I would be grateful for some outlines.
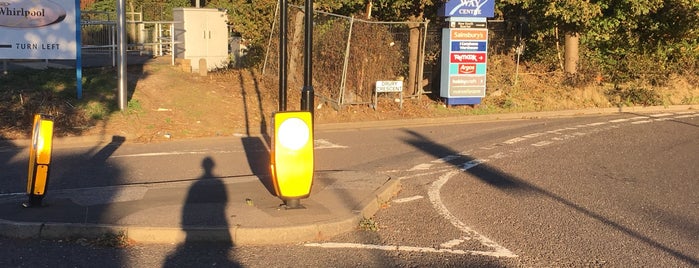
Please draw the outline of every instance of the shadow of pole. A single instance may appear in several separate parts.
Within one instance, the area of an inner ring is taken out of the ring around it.
[[[699,260],[668,247],[642,234],[581,206],[573,202],[544,189],[508,174],[496,168],[484,163],[464,171],[483,181],[503,191],[516,191],[521,193],[541,195],[556,201],[569,207],[576,211],[618,230],[648,245],[663,251],[693,266],[699,265]],[[460,155],[460,153],[436,142],[412,130],[405,130],[405,132],[413,136],[413,138],[405,140],[406,143],[426,153],[438,158]],[[465,161],[461,160],[457,162],[448,162],[458,168],[463,169],[464,164],[477,159],[464,156]]]
[[[251,126],[250,117],[251,110],[247,102],[247,90],[244,83],[244,78],[241,70],[239,74],[239,79],[241,87],[241,93],[243,97],[243,105],[245,116],[246,137],[243,138],[242,141],[248,164],[252,172],[272,195],[276,195],[271,177],[270,164],[270,153],[267,144],[271,144],[267,130],[267,123],[264,112],[263,101],[257,79],[254,79],[254,89],[256,93],[260,122],[260,132],[262,137],[253,137],[250,130]],[[253,73],[249,74],[254,77]]]
[[[240,264],[229,259],[229,251],[234,248],[225,211],[228,200],[226,189],[222,181],[213,175],[215,164],[211,157],[206,157],[202,161],[203,174],[189,189],[182,211],[181,227],[186,233],[186,238],[184,243],[178,246],[176,251],[167,257],[163,267],[208,267],[212,266],[233,267],[240,267]],[[211,242],[202,241],[197,232],[197,228],[213,227],[221,232],[215,233],[215,237],[207,237]]]

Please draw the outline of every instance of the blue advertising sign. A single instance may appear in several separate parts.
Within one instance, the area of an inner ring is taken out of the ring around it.
[[[494,17],[495,0],[451,0],[444,4],[438,11],[438,15],[445,17]]]
[[[486,51],[487,47],[487,42],[485,41],[476,42],[472,41],[452,41],[452,46],[451,51]]]

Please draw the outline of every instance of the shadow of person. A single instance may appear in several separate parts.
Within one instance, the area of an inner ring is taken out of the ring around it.
[[[225,186],[222,181],[213,175],[214,161],[209,157],[205,157],[201,163],[205,173],[190,187],[182,212],[181,227],[186,233],[185,243],[179,245],[174,253],[168,256],[163,267],[209,267],[213,266],[232,267],[241,267],[238,263],[228,258],[230,252],[234,246],[230,234],[225,210],[228,200]]]

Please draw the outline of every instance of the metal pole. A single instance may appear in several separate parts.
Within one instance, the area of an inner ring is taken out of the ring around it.
[[[310,111],[312,115],[314,111],[314,90],[312,84],[312,64],[313,24],[313,7],[312,9],[313,1],[311,0],[305,0],[305,40],[304,63],[304,86],[302,90],[301,101],[301,110],[306,111]]]
[[[280,0],[280,28],[279,41],[280,45],[279,70],[279,111],[286,111],[287,99],[287,65],[286,67],[287,59],[287,42],[286,35],[287,37],[288,27],[287,20],[288,14],[287,9],[288,5],[287,0]]]
[[[76,83],[77,99],[82,99],[83,94],[83,90],[82,77],[83,77],[82,70],[82,38],[80,2],[80,0],[75,0],[76,8]]]
[[[345,52],[343,65],[343,69],[341,78],[340,91],[338,98],[338,107],[342,107],[344,103],[344,98],[346,86],[347,72],[349,58],[353,25],[354,18],[350,17],[350,21]]]
[[[275,21],[273,20],[268,43],[267,49],[265,55],[265,61],[264,59],[262,74],[264,75],[266,70],[267,60],[269,55],[269,51],[272,43],[273,30],[275,26]],[[279,11],[279,1],[275,9],[274,17],[276,20],[276,17]]]
[[[125,0],[117,0],[117,27],[118,37],[117,39],[118,45],[118,104],[121,111],[125,111],[127,100],[127,79],[126,68],[127,64],[126,53],[126,30],[125,23],[126,25],[125,8]]]
[[[171,23],[170,26],[170,45],[171,61],[171,65],[175,66],[175,42],[174,35],[175,37],[174,30],[174,23]]]

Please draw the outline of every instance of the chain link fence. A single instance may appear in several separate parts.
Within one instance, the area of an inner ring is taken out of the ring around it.
[[[313,84],[316,97],[336,107],[347,105],[372,103],[376,81],[404,81],[404,94],[409,97],[423,94],[424,79],[423,70],[425,58],[425,45],[428,22],[378,22],[318,11],[314,11],[313,44]],[[303,79],[304,12],[300,6],[289,6],[288,53],[288,83],[293,86],[302,84]],[[279,65],[279,28],[276,24],[271,35],[263,70],[264,75],[278,75]]]

